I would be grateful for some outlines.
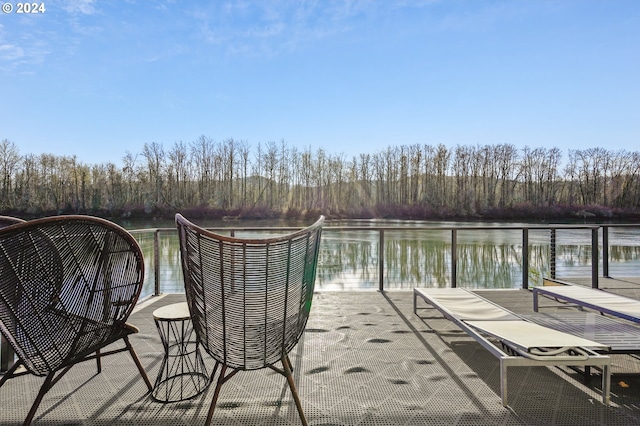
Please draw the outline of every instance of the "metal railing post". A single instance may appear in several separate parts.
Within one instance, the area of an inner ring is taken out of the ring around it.
[[[452,228],[451,251],[451,287],[454,288],[457,286],[457,230]]]
[[[556,229],[552,227],[550,238],[550,275],[552,279],[556,279]]]
[[[598,239],[598,228],[593,228],[592,231],[592,288],[598,288],[598,274],[599,276],[598,269],[599,260]]]
[[[609,227],[605,225],[606,226],[602,226],[603,244],[602,242],[603,250],[602,260],[603,262],[603,277],[609,277],[609,244],[608,233]]]
[[[379,266],[379,291],[384,292],[384,247],[385,243],[384,238],[384,230],[380,228],[379,235],[379,260],[378,258]]]
[[[529,262],[528,236],[528,228],[523,228],[522,239],[522,283],[523,289],[528,289]]]
[[[154,256],[153,254],[154,260],[154,291],[156,296],[160,295],[160,268],[159,261],[160,257],[159,250],[159,230],[154,231]]]

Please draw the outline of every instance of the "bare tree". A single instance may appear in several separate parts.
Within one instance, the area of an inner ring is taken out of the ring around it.
[[[12,186],[14,174],[21,160],[18,148],[14,143],[4,138],[0,143],[0,170],[2,173],[2,178],[0,192],[0,206],[5,209],[15,208],[15,199]]]
[[[170,199],[172,204],[177,207],[183,207],[194,202],[190,197],[187,187],[190,179],[189,168],[189,160],[187,147],[184,142],[180,141],[174,143],[168,154],[169,158],[169,163],[167,169],[167,177],[170,187]]]
[[[214,148],[212,140],[202,135],[195,141],[191,143],[191,158],[196,170],[196,174],[198,178],[198,186],[199,204],[203,206],[207,204],[212,195],[211,190],[211,184],[213,173],[212,161]]]
[[[240,202],[241,207],[246,207],[249,201],[247,198],[248,195],[247,191],[249,164],[249,157],[250,151],[248,143],[244,141],[239,142],[238,151],[240,158],[240,164],[242,180],[241,181],[241,204]]]
[[[517,149],[513,145],[507,144],[496,146],[496,163],[499,193],[498,207],[503,208],[513,204],[515,193],[514,189],[517,182],[518,175],[516,169],[517,169],[518,155]]]
[[[162,145],[154,142],[150,144],[144,143],[142,154],[145,158],[147,162],[147,167],[149,175],[149,181],[152,186],[149,192],[152,196],[154,205],[159,207],[163,202],[163,175],[165,163],[164,152]]]
[[[455,178],[455,182],[456,206],[465,212],[469,212],[472,204],[472,200],[471,195],[472,191],[471,186],[471,174],[472,148],[460,145],[456,147],[453,163]]]

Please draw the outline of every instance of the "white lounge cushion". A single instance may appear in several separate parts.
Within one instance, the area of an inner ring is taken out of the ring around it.
[[[483,332],[506,341],[528,352],[535,348],[539,348],[584,347],[594,349],[609,349],[606,345],[546,327],[533,323],[522,320],[520,321],[464,321],[469,325]]]

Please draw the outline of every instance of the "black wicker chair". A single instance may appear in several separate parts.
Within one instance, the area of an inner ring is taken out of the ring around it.
[[[13,350],[10,346],[4,335],[0,334],[0,372],[4,372],[13,364],[14,356]],[[0,216],[0,228],[1,228],[19,223],[24,223],[24,220],[16,217],[8,216]]]
[[[24,220],[16,217],[10,216],[0,216],[0,228],[1,228],[15,224],[19,223],[23,223],[26,221]]]
[[[139,296],[143,284],[144,264],[141,250],[135,239],[124,229],[106,220],[88,216],[56,216],[27,222],[0,229],[0,329],[15,351],[18,359],[0,380],[0,387],[10,378],[27,373],[46,377],[23,424],[30,424],[43,397],[54,384],[76,363],[96,358],[98,371],[101,371],[100,357],[128,350],[149,390],[152,386],[127,336],[139,330],[126,322]],[[101,353],[101,349],[122,339],[125,347],[117,347]],[[19,373],[21,365],[25,371]]]
[[[324,216],[309,227],[288,235],[270,238],[243,239],[219,235],[200,228],[177,213],[176,222],[178,230],[186,294],[194,329],[202,346],[216,361],[212,378],[221,367],[206,423],[211,422],[221,386],[239,371],[270,368],[286,377],[303,425],[307,424],[293,378],[291,364],[288,354],[297,343],[304,330],[310,311],[314,287],[319,246]],[[274,366],[280,361],[282,368]]]

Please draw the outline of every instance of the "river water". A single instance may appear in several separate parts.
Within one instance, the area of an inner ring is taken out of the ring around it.
[[[385,290],[409,289],[428,286],[450,286],[452,282],[451,227],[466,228],[457,231],[457,286],[471,288],[523,288],[522,257],[522,230],[506,228],[540,226],[529,223],[461,222],[372,220],[351,220],[347,221],[328,221],[323,232],[315,288],[322,291],[343,290],[377,290],[380,284],[380,227],[394,227],[384,232],[383,283]],[[159,279],[161,292],[184,292],[180,267],[177,235],[172,221],[129,221],[119,223],[134,232],[143,250],[146,268],[146,276],[143,296],[153,294],[155,281],[153,259],[153,232],[141,232],[138,230],[153,228],[168,229],[159,233]],[[591,277],[591,229],[558,229],[556,233],[556,256],[555,273],[558,278]],[[609,276],[640,276],[640,225],[636,228],[610,227],[609,232]],[[529,257],[528,286],[540,285],[543,278],[551,275],[551,230],[530,229],[528,236]],[[311,222],[263,221],[193,221],[204,227],[226,228],[275,227],[304,226]],[[602,276],[602,231],[599,235],[600,253],[599,271]],[[244,232],[235,236],[266,235],[256,232]],[[361,227],[357,230],[335,230],[336,227]],[[496,227],[490,230],[470,229],[469,228]],[[438,228],[427,230],[416,230],[420,227]]]

